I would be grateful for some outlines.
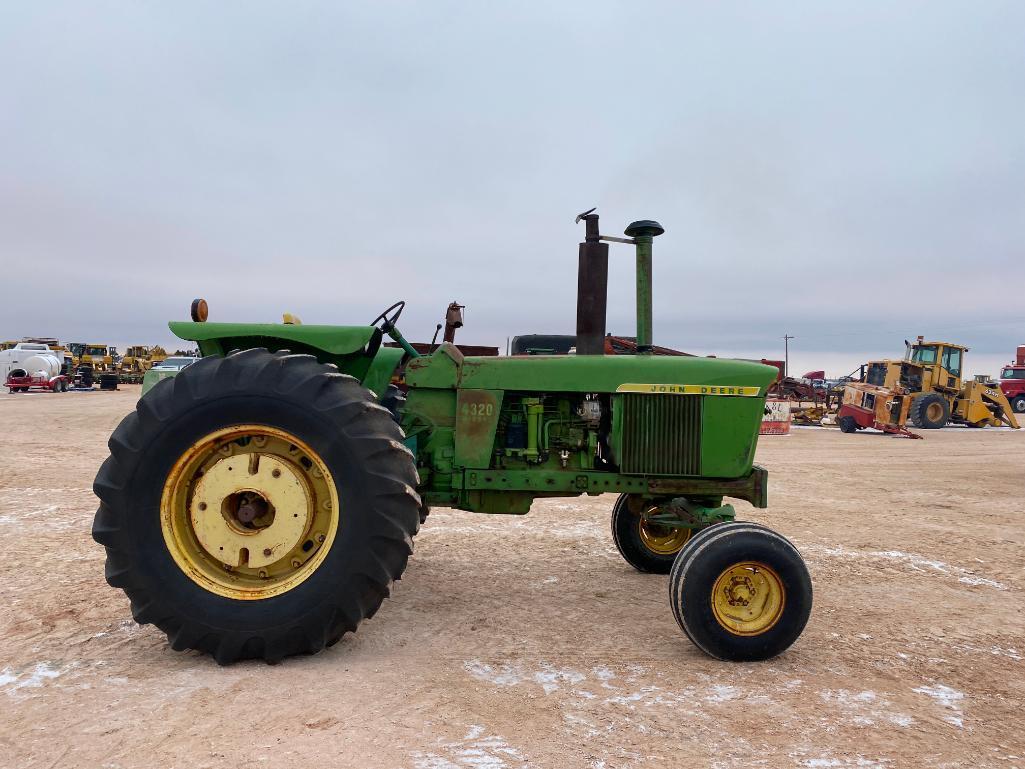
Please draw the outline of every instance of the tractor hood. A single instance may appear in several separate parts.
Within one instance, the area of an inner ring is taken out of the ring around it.
[[[409,386],[450,387],[515,391],[582,392],[684,392],[698,394],[764,396],[768,387],[778,374],[777,368],[758,363],[728,359],[645,355],[464,357],[446,343],[434,355],[411,360],[405,373]]]

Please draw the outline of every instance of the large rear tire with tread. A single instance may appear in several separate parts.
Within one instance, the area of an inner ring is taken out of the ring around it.
[[[380,400],[380,404],[390,412],[394,421],[398,424],[401,424],[402,412],[406,406],[407,398],[406,394],[396,384],[389,384]],[[430,508],[426,503],[422,503],[419,513],[420,524],[423,525],[430,513]]]
[[[942,396],[936,393],[928,393],[915,399],[910,407],[909,416],[915,426],[922,429],[940,429],[948,423],[950,415],[950,407],[948,401]]]
[[[812,588],[810,576],[798,551],[786,538],[761,525],[744,522],[730,522],[711,527],[695,536],[678,555],[670,574],[670,603],[679,626],[695,645],[710,656],[730,661],[758,661],[776,656],[791,646],[801,634],[809,618],[812,604]]]
[[[358,381],[309,356],[255,349],[202,359],[151,388],[108,440],[111,454],[99,470],[93,489],[100,500],[92,535],[106,550],[106,580],[127,594],[135,621],[160,627],[175,650],[194,649],[212,654],[220,665],[256,657],[273,663],[287,656],[318,652],[373,615],[405,568],[418,527],[420,506],[414,460],[390,415]],[[246,524],[239,503],[208,505],[195,502],[201,493],[215,494],[215,475],[224,495],[233,488],[231,472],[247,470],[268,479],[269,519],[291,525],[297,547],[279,561],[272,545],[261,551],[252,569],[249,549],[238,550],[239,563],[218,564],[209,551],[210,525],[228,539],[259,534],[262,517]],[[308,516],[312,527],[303,531],[299,514],[287,515],[295,509]],[[210,559],[226,573],[208,568]]]
[[[407,399],[406,394],[397,386],[393,384],[389,384],[380,400],[380,404],[390,412],[395,422],[400,424],[401,420],[401,412],[405,407]]]

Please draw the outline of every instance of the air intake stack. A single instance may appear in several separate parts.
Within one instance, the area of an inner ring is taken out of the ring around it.
[[[658,222],[650,220],[635,221],[627,227],[624,233],[636,244],[636,335],[637,353],[649,355],[652,351],[653,318],[652,307],[652,248],[653,238],[664,233],[664,229]]]

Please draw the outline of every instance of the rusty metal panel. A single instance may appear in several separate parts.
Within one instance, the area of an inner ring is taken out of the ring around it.
[[[604,351],[604,339],[606,331],[608,267],[608,244],[596,242],[586,242],[579,245],[576,344],[577,355],[602,355]]]
[[[454,463],[457,467],[486,469],[490,467],[501,407],[503,394],[502,390],[461,389],[457,391]]]

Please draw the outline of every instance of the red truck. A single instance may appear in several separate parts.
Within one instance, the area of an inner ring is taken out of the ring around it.
[[[1025,413],[1025,345],[1018,345],[1015,362],[1003,368],[1000,377],[1000,388],[1010,403],[1014,411],[1018,413]]]

